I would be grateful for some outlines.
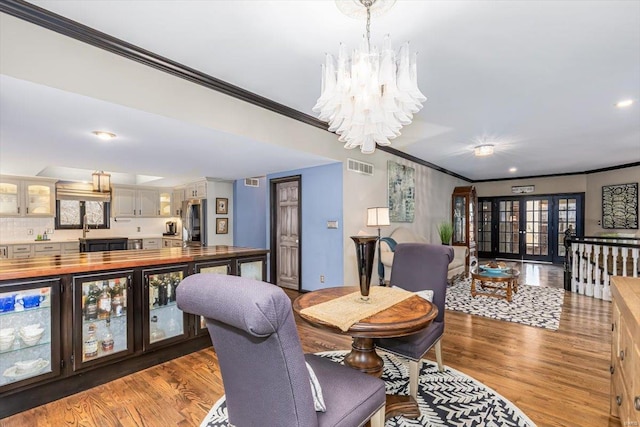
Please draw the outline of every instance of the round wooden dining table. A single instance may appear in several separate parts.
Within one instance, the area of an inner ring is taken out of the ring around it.
[[[344,359],[345,365],[374,376],[381,377],[384,363],[382,359],[375,350],[374,339],[379,338],[398,337],[410,335],[427,327],[436,317],[438,313],[437,307],[428,301],[416,295],[410,297],[378,313],[361,320],[352,325],[347,331],[343,331],[337,326],[301,313],[303,309],[355,292],[359,292],[359,287],[334,287],[309,292],[297,297],[293,303],[293,309],[305,321],[314,326],[352,337],[352,346],[351,351]],[[386,412],[386,419],[400,414],[409,418],[417,418],[420,414],[417,403],[411,396],[397,395],[387,395]]]

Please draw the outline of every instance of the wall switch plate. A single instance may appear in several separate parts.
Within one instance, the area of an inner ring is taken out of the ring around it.
[[[33,235],[33,229],[28,229],[28,235]]]
[[[336,220],[331,220],[327,221],[327,228],[330,229],[337,229],[338,227],[338,221]]]
[[[50,228],[47,228],[46,231],[47,234],[52,234],[54,233],[54,229]]]
[[[324,283],[325,281],[325,277],[324,275],[320,275],[320,283]]]
[[[137,232],[140,232],[141,231],[141,227],[137,227]]]

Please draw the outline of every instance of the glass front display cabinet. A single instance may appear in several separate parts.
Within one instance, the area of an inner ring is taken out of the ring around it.
[[[249,278],[260,281],[266,281],[266,257],[261,256],[259,257],[255,257],[240,259],[237,262],[237,275],[244,277]]]
[[[188,315],[177,308],[176,297],[176,288],[187,274],[187,265],[182,265],[143,271],[144,290],[143,333],[144,350],[146,350],[176,342],[188,338]]]
[[[74,289],[74,371],[110,361],[132,353],[134,351],[132,289],[133,271],[121,271],[113,273],[79,276],[73,277]]]
[[[477,227],[477,219],[476,215],[477,207],[477,198],[476,191],[474,186],[467,186],[463,187],[456,187],[453,192],[452,197],[452,223],[453,229],[452,246],[466,246],[469,250],[466,261],[467,273],[470,267],[477,262],[476,233]]]
[[[51,280],[7,283],[0,286],[0,393],[61,374],[60,364],[60,280]]]
[[[226,260],[224,261],[214,261],[199,263],[195,263],[195,273],[220,274],[227,275],[236,273],[233,269],[231,261]],[[197,336],[205,334],[208,334],[205,318],[202,316],[198,316],[196,323],[195,333]]]

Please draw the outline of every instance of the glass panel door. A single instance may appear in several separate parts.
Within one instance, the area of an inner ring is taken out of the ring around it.
[[[571,227],[578,235],[582,235],[582,199],[581,195],[568,195],[566,196],[555,196],[555,216],[557,223],[556,232],[553,241],[555,248],[553,262],[558,263],[564,262],[564,258],[566,254],[564,245],[565,231]]]
[[[238,276],[249,278],[260,281],[264,281],[266,273],[266,261],[264,257],[260,257],[259,259],[246,259],[238,261]]]
[[[19,202],[19,186],[18,182],[0,182],[0,215],[17,215],[20,213],[19,210],[20,203]]]
[[[498,255],[506,256],[520,253],[520,200],[501,200],[498,204]]]
[[[11,284],[0,288],[0,392],[25,385],[24,381],[33,382],[59,374],[60,368],[59,301],[59,279],[35,282],[24,282],[20,284]]]
[[[230,261],[224,261],[222,262],[210,262],[198,264],[195,265],[195,269],[196,273],[221,274],[225,275],[232,274],[232,267]],[[199,316],[196,323],[196,335],[206,334],[208,332],[205,319],[203,316]]]
[[[484,198],[479,201],[479,241],[481,256],[485,258],[501,257],[562,263],[565,255],[564,234],[569,227],[573,228],[579,236],[583,234],[583,193],[574,193],[543,196],[523,196]]]
[[[36,184],[26,183],[27,191],[27,209],[26,213],[29,215],[53,215],[53,186],[49,184]]]
[[[524,228],[525,248],[525,255],[527,255],[527,259],[546,260],[550,259],[549,240],[550,229],[549,224],[550,202],[549,198],[527,198],[525,204],[525,216],[526,220]]]
[[[478,251],[481,257],[491,253],[493,249],[492,248],[492,201],[479,201],[479,214],[478,229]]]
[[[74,318],[75,342],[74,369],[76,370],[106,362],[132,353],[134,348],[131,291],[132,271],[74,277]]]
[[[176,288],[187,273],[187,266],[179,266],[150,270],[143,272],[145,285],[145,298],[146,308],[145,312],[144,345],[146,349],[161,345],[172,343],[188,337],[187,322],[187,315],[177,307],[176,296]]]

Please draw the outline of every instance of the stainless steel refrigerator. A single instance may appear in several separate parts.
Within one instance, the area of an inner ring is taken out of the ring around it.
[[[191,199],[183,201],[182,219],[183,229],[183,240],[187,246],[193,246],[198,247],[207,245],[206,238],[207,234],[206,227],[206,199]]]

